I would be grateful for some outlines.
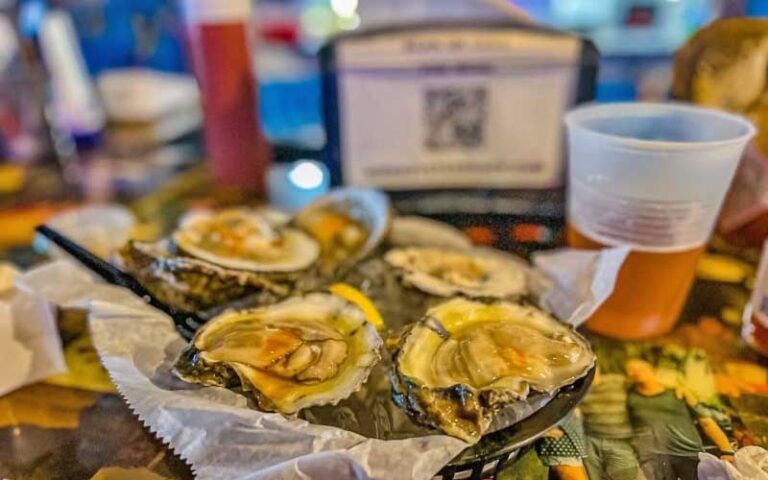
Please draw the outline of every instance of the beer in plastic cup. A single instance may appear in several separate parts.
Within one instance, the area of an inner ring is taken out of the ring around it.
[[[622,339],[646,338],[665,333],[673,328],[682,309],[694,277],[697,259],[703,251],[744,149],[755,130],[750,122],[738,116],[711,109],[674,103],[615,103],[577,108],[566,115],[569,146],[568,213],[567,241],[572,247],[592,249],[616,246],[630,246],[632,250],[621,269],[612,295],[587,322],[587,328],[598,333]]]

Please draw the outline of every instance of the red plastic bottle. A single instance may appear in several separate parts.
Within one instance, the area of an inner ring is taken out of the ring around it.
[[[250,44],[250,31],[252,12],[250,0],[183,0],[186,28],[193,69],[200,88],[204,118],[204,136],[211,169],[215,177],[221,184],[248,190],[263,190],[264,175],[271,160],[271,151],[259,123],[258,112],[257,83],[252,63]]]

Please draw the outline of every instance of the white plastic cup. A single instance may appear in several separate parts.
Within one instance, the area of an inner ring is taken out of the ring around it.
[[[668,332],[675,326],[694,278],[697,261],[705,246],[744,149],[756,129],[746,120],[737,116],[709,109],[678,104],[624,103],[589,106],[577,109],[565,115],[569,138],[568,244],[578,248],[599,248],[607,246],[629,246],[631,250],[619,272],[613,292],[587,321],[586,326],[597,333],[628,340],[652,337]]]
[[[570,225],[597,242],[609,246],[627,245],[636,250],[648,252],[671,252],[690,249],[702,245],[707,241],[746,144],[755,133],[753,125],[742,117],[711,109],[675,103],[614,103],[577,108],[566,115],[569,145],[568,220]]]

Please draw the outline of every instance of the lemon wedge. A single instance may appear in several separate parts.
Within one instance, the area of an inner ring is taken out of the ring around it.
[[[378,330],[382,330],[386,327],[381,315],[370,298],[358,289],[351,285],[344,283],[335,283],[329,287],[329,292],[352,303],[362,310],[367,320]]]

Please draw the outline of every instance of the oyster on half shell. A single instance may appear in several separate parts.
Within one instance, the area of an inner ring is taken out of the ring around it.
[[[332,274],[341,267],[350,266],[369,256],[385,239],[389,231],[392,220],[392,210],[388,197],[382,192],[371,189],[349,187],[337,189],[317,199],[298,212],[292,220],[291,224],[300,228],[312,235],[320,246],[319,267],[324,274]]]
[[[234,300],[249,296],[259,296],[257,303],[271,303],[290,294],[290,284],[283,279],[276,276],[225,268],[196,258],[177,254],[171,251],[167,241],[152,243],[130,241],[119,250],[116,260],[124,270],[130,273],[149,291],[161,301],[179,311],[198,312],[221,307]]]
[[[392,249],[383,257],[388,264],[400,271],[404,282],[432,295],[450,297],[459,294],[474,298],[505,298],[526,294],[526,266],[510,255],[488,249],[478,248],[463,250],[433,247],[407,247]]]
[[[293,297],[277,304],[256,309],[226,313],[212,319],[202,327],[176,362],[173,373],[181,379],[191,383],[237,389],[254,400],[258,409],[291,414],[310,406],[334,404],[356,391],[366,380],[373,366],[380,358],[381,338],[359,308],[337,296],[315,292],[303,297]]]
[[[304,276],[319,256],[319,246],[312,237],[300,230],[275,221],[269,216],[248,208],[238,208],[209,212],[201,212],[188,215],[170,239],[154,243],[130,242],[119,251],[117,261],[157,298],[177,310],[189,312],[220,311],[233,301],[247,299],[247,304],[254,305],[270,304],[291,294],[298,279]]]
[[[586,375],[594,363],[594,356],[587,342],[570,327],[559,322],[546,313],[533,307],[504,302],[486,304],[459,298],[445,302],[429,310],[423,320],[415,324],[404,336],[395,357],[395,367],[392,377],[394,399],[418,422],[436,428],[469,442],[475,442],[486,432],[497,411],[514,402],[526,399],[532,390],[550,394]]]

